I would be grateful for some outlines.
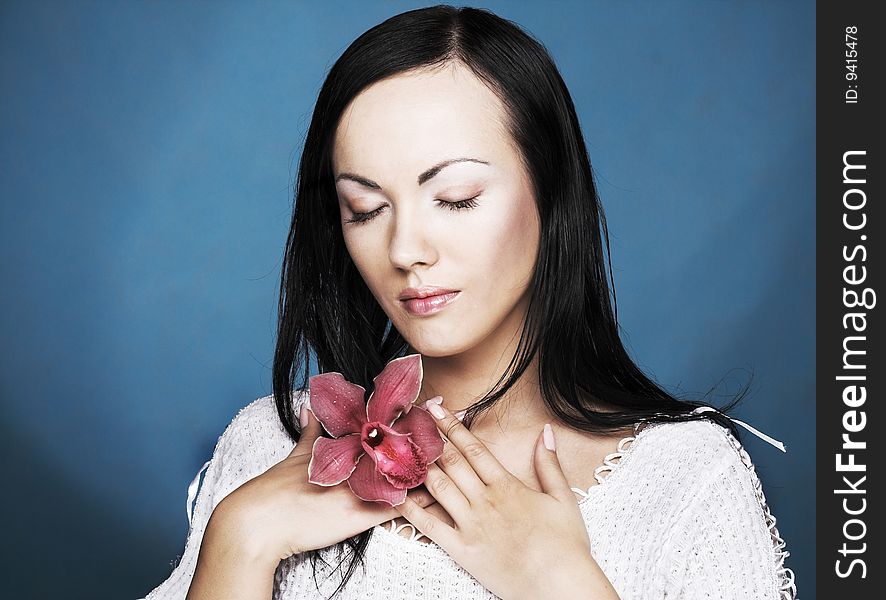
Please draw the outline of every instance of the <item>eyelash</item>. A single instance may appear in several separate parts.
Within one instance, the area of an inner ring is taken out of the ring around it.
[[[453,202],[449,202],[438,199],[436,200],[441,208],[445,206],[451,210],[455,211],[471,209],[477,206],[476,200],[480,195],[463,200]],[[367,213],[354,213],[354,218],[346,219],[345,222],[359,225],[367,222],[373,219],[383,207],[379,208]]]

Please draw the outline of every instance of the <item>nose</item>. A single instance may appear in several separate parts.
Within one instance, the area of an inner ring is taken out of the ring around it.
[[[431,265],[436,259],[436,251],[430,239],[427,224],[418,211],[407,209],[395,211],[392,221],[392,230],[389,246],[389,259],[396,268],[406,270],[412,269],[417,265]]]

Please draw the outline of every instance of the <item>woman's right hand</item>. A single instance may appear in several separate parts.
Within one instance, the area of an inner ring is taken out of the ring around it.
[[[332,545],[401,515],[396,509],[383,503],[365,501],[354,495],[346,481],[334,486],[322,486],[308,482],[308,467],[314,442],[322,434],[322,427],[311,411],[305,408],[308,420],[296,445],[288,456],[262,474],[248,481],[232,492],[219,503],[209,520],[223,521],[223,531],[237,539],[226,541],[238,545],[245,554],[256,560],[276,565],[279,561],[299,553]],[[425,508],[436,503],[435,499],[422,485],[408,492],[408,496]],[[441,507],[433,506],[434,513],[444,512]]]

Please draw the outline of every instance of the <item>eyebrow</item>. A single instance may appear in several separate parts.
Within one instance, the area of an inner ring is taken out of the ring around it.
[[[489,165],[489,161],[473,158],[456,158],[443,161],[435,165],[418,175],[417,180],[418,186],[422,185],[435,176],[444,168],[453,164],[463,162],[472,162]],[[335,177],[335,182],[342,180],[349,180],[354,181],[368,188],[380,190],[381,186],[375,182],[362,176],[352,173],[344,172]]]

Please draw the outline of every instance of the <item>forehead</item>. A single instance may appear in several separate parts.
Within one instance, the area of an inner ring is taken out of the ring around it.
[[[452,64],[434,71],[401,74],[375,83],[357,95],[344,112],[335,133],[333,160],[335,171],[356,171],[371,177],[400,173],[414,180],[416,174],[438,159],[469,155],[490,160],[510,151],[511,140],[505,129],[506,117],[502,103],[494,93],[466,67]]]

